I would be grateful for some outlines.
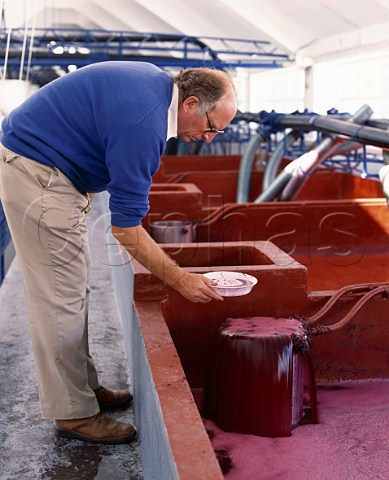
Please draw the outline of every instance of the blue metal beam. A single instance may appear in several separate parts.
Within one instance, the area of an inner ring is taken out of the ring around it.
[[[94,56],[92,61],[90,58],[78,58],[74,56],[61,55],[48,58],[34,58],[31,63],[31,67],[44,67],[76,65],[78,68],[93,63],[114,60],[141,61],[146,61],[162,67],[211,67],[223,69],[224,68],[282,68],[283,66],[278,61],[268,62],[258,62],[252,63],[248,61],[231,61],[209,60],[204,61],[188,59],[184,62],[180,59],[162,57],[134,56],[125,56],[117,57],[111,56],[108,58],[103,55],[98,55]],[[16,58],[8,58],[8,68],[16,68],[19,72],[20,64],[20,59]],[[4,59],[0,59],[0,67],[4,66]]]
[[[281,68],[290,61],[288,55],[277,51],[275,46],[266,41],[210,37],[193,37],[181,35],[131,32],[110,32],[103,30],[62,29],[37,29],[31,42],[32,31],[27,31],[27,41],[24,42],[26,31],[22,29],[15,29],[9,32],[4,29],[0,30],[0,67],[4,65],[5,53],[8,35],[10,35],[10,46],[8,54],[8,65],[12,68],[20,68],[23,44],[26,44],[25,61],[31,56],[31,67],[65,66],[73,64],[79,67],[92,63],[110,60],[118,60],[147,61],[159,66],[179,67],[206,66],[221,68]],[[31,53],[28,51],[32,43]]]

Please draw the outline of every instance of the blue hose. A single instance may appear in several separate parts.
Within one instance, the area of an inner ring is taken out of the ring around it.
[[[241,160],[239,168],[237,192],[236,203],[243,203],[248,202],[249,191],[251,176],[252,167],[254,162],[255,156],[257,151],[261,145],[264,139],[264,136],[261,132],[251,137],[243,154]]]
[[[298,139],[300,135],[297,131],[293,130],[288,133],[286,137],[277,145],[267,163],[264,174],[263,178],[263,182],[262,191],[266,191],[274,181],[286,151],[294,141]]]

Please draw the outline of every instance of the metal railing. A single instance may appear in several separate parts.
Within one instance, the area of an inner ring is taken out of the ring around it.
[[[194,66],[205,66],[223,68],[243,67],[248,68],[273,68],[282,67],[291,60],[289,56],[267,41],[212,37],[198,37],[175,34],[166,34],[96,30],[83,30],[67,28],[33,29],[9,29],[1,28],[0,33],[0,67],[4,65],[7,56],[7,66],[10,71],[20,68],[21,62],[26,66],[29,61],[31,67],[45,67],[75,65],[79,67],[92,63],[113,60],[147,61],[159,66],[184,68]]]

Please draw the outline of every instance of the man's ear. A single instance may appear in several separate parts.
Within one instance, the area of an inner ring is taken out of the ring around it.
[[[188,96],[183,102],[183,108],[185,113],[188,113],[191,109],[199,107],[200,101],[197,96]]]

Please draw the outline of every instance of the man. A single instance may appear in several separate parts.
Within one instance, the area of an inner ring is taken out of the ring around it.
[[[153,65],[141,62],[107,62],[88,66],[55,80],[32,95],[3,121],[0,151],[0,194],[22,272],[28,310],[38,388],[43,418],[56,420],[56,435],[101,443],[123,443],[132,441],[137,435],[133,427],[106,417],[101,411],[126,406],[133,400],[130,391],[106,389],[99,384],[95,367],[88,349],[88,281],[90,256],[84,215],[89,208],[89,193],[108,190],[113,234],[129,253],[158,277],[193,302],[206,302],[223,299],[208,286],[213,283],[203,276],[184,271],[170,259],[141,226],[141,221],[148,211],[148,194],[152,177],[157,170],[168,138],[177,137],[186,142],[200,140],[209,142],[234,118],[237,107],[234,89],[229,76],[223,72],[209,69],[187,69],[173,78]]]

